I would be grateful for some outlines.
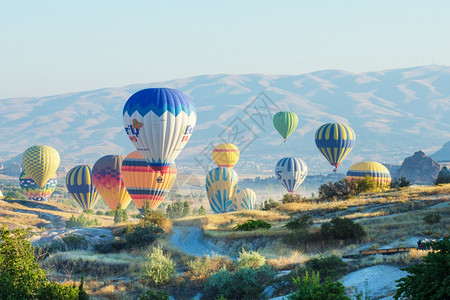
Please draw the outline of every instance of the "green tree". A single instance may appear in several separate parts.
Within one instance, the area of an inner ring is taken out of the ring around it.
[[[398,289],[394,297],[396,299],[404,298],[413,300],[418,299],[429,299],[431,300],[450,299],[450,258],[449,254],[450,248],[450,240],[448,236],[441,240],[433,242],[430,245],[433,251],[429,252],[427,256],[423,258],[422,263],[403,268],[402,270],[406,271],[410,274],[396,281]]]
[[[283,204],[292,203],[300,203],[302,201],[302,197],[301,196],[297,194],[293,194],[287,193],[288,194],[284,194],[282,199],[279,201]]]
[[[191,211],[190,205],[189,205],[188,201],[187,201],[183,202],[182,218],[183,217],[185,217],[190,215]]]
[[[127,210],[121,208],[121,204],[119,203],[116,210],[115,209],[114,220],[114,224],[123,223],[127,222],[128,221],[128,217]]]
[[[162,284],[167,282],[176,275],[176,266],[175,262],[171,259],[169,254],[164,254],[161,246],[153,249],[152,253],[147,256],[146,261],[143,266],[141,273],[141,277],[145,280],[152,282],[157,285]]]
[[[367,235],[364,229],[360,224],[355,223],[351,220],[347,218],[341,218],[337,217],[328,222],[322,223],[320,232],[323,236],[327,238],[331,238],[347,240],[353,240],[362,238]]]
[[[311,275],[306,271],[305,275],[301,278],[299,277],[292,279],[297,286],[297,291],[287,297],[290,300],[349,300],[351,299],[345,295],[345,287],[339,282],[333,282],[329,277],[325,282],[321,284],[320,281],[320,277],[319,273],[311,272]]]
[[[198,215],[206,215],[207,212],[203,205],[202,204],[198,211]]]
[[[438,175],[438,176],[435,181],[435,185],[442,184],[450,183],[450,172],[447,167],[443,167],[440,171]]]
[[[406,178],[402,176],[399,178],[393,178],[391,182],[391,188],[399,188],[406,187],[410,186],[411,182],[406,179]]]

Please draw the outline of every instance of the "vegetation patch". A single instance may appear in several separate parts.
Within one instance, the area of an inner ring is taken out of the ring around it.
[[[239,231],[250,231],[260,229],[269,229],[273,226],[272,225],[264,221],[259,219],[260,220],[248,220],[245,222],[236,226],[235,229]]]

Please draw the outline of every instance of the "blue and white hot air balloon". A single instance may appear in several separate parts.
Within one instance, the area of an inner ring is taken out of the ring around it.
[[[307,167],[306,163],[302,160],[294,157],[285,157],[278,161],[275,167],[275,174],[287,191],[293,194],[298,187],[299,187],[306,177],[307,173]]]
[[[185,146],[191,135],[196,122],[196,111],[192,101],[188,96],[178,90],[166,88],[149,88],[137,92],[131,96],[125,104],[123,111],[123,120],[126,133],[136,148],[154,170],[163,174],[166,172]]]
[[[218,167],[213,169],[209,171],[206,177],[206,188],[207,194],[211,208],[215,213],[226,213],[235,210],[233,204],[233,200],[235,199],[238,183],[238,176],[236,172],[231,168],[222,167]]]
[[[238,211],[247,210],[251,210],[255,209],[256,194],[252,189],[246,188],[241,188],[243,189],[238,189],[233,203],[234,209],[234,210]]]

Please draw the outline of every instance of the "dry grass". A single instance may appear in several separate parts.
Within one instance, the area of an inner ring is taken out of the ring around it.
[[[290,255],[284,256],[280,256],[276,258],[267,259],[266,261],[268,265],[272,266],[274,269],[279,270],[293,269],[294,268],[298,265],[303,263],[309,260],[310,257],[296,250],[292,250],[294,251],[291,251]],[[261,251],[261,255],[265,253],[265,251]]]
[[[409,252],[387,255],[378,254],[365,257],[359,261],[355,267],[358,269],[368,267],[375,265],[384,264],[394,264],[406,266],[412,263],[417,263],[421,261],[424,256],[427,256],[430,250],[420,250],[414,249]]]

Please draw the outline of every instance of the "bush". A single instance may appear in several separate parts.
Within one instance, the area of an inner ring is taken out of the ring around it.
[[[406,178],[402,176],[399,178],[393,178],[391,182],[391,188],[398,188],[407,187],[411,185],[411,182],[407,180],[406,179]]]
[[[355,223],[351,220],[346,218],[334,218],[330,222],[322,223],[320,233],[326,238],[330,238],[348,240],[355,240],[363,238],[366,234],[364,228],[360,225]]]
[[[96,211],[96,213],[94,214],[99,215],[106,215],[101,211]]]
[[[101,224],[97,219],[93,218],[94,219],[89,219],[86,215],[82,214],[76,218],[73,214],[69,220],[65,221],[65,226],[66,228],[83,227],[100,226]]]
[[[89,299],[83,288],[83,283],[81,283],[79,288],[72,286],[62,285],[55,283],[49,282],[46,277],[46,272],[40,268],[36,261],[34,253],[34,248],[27,239],[31,236],[30,229],[16,229],[11,231],[4,225],[0,230],[0,299],[43,299],[41,300],[54,299],[68,300]],[[84,295],[88,298],[79,298],[80,294]]]
[[[323,184],[319,187],[318,192],[319,190],[319,198],[324,199],[332,199],[334,200],[348,197],[350,194],[354,194],[357,193],[353,190],[355,186],[355,182],[354,181],[350,181],[346,179],[343,179],[335,183],[331,182],[330,180],[328,184]]]
[[[435,181],[435,185],[442,184],[450,183],[450,172],[447,167],[443,167],[439,172],[438,176]]]
[[[169,254],[165,255],[161,247],[158,247],[153,249],[152,253],[147,256],[141,272],[141,278],[149,282],[157,285],[166,283],[167,282],[176,275],[176,266],[175,262],[171,259]]]
[[[166,232],[170,230],[172,224],[170,220],[165,217],[163,213],[156,211],[146,210],[144,214],[140,217],[139,223],[141,227],[152,226],[157,226],[165,230]]]
[[[450,245],[450,240],[448,236],[441,240],[430,243],[433,251],[428,253],[428,255],[422,259],[422,263],[410,266],[401,269],[409,273],[407,276],[396,281],[398,289],[394,297],[396,299],[404,298],[409,299],[450,299],[450,261],[449,257]]]
[[[439,214],[435,213],[429,213],[431,214],[427,214],[423,219],[427,224],[435,224],[440,222],[441,220],[441,216]]]
[[[72,235],[67,235],[62,238],[62,239],[65,244],[67,248],[67,250],[80,250],[78,249],[84,250],[88,248],[90,244],[88,240],[83,236],[74,234],[70,234]]]
[[[115,210],[109,210],[105,212],[104,215],[109,216],[115,216]]]
[[[114,224],[124,223],[128,221],[128,217],[127,210],[121,208],[121,204],[119,203],[116,210],[115,209],[114,220]]]
[[[280,201],[282,204],[293,203],[300,203],[303,199],[300,195],[296,194],[292,194],[288,193],[287,195],[286,193]]]
[[[250,231],[260,229],[270,229],[272,226],[268,223],[262,220],[247,220],[247,221],[241,224],[239,224],[234,228],[237,230],[246,231]]]
[[[270,199],[263,201],[265,202],[261,205],[261,209],[266,211],[269,210],[273,210],[280,206],[282,204],[280,203],[275,201],[271,198],[268,198]]]
[[[329,277],[325,282],[320,285],[320,277],[319,273],[311,272],[311,277],[307,271],[302,278],[298,277],[293,279],[294,282],[297,286],[297,291],[287,297],[290,300],[349,300],[351,299],[345,295],[345,288],[342,283],[338,282],[333,282]]]
[[[156,291],[152,289],[150,290],[149,290],[144,294],[139,296],[138,299],[139,300],[169,300],[169,294],[168,292],[159,290],[160,291]]]
[[[309,228],[313,225],[313,217],[309,215],[304,215],[299,218],[295,219],[294,220],[287,223],[283,226],[291,230],[305,230]]]
[[[188,275],[193,279],[204,281],[210,277],[210,275],[215,273],[222,269],[222,270],[231,269],[232,262],[226,257],[222,256],[215,256],[211,257],[208,255],[204,256],[187,262],[188,268]]]
[[[245,268],[236,270],[234,273],[227,270],[222,270],[211,276],[205,285],[202,299],[217,299],[221,297],[227,299],[265,299],[261,294],[264,290],[266,284],[272,280],[276,273],[267,266],[256,269],[251,269]]]
[[[263,256],[256,251],[254,251],[246,252],[245,249],[242,249],[242,252],[239,253],[238,263],[238,267],[240,268],[244,268],[257,269],[265,265],[266,260],[265,260],[264,256]]]
[[[186,217],[186,216],[190,215],[191,209],[189,204],[186,200],[182,203],[181,201],[177,201],[170,204],[168,205],[166,209],[166,213],[169,218],[173,219]]]
[[[88,214],[94,214],[94,210],[90,209],[85,209],[84,208],[83,213]]]
[[[335,255],[320,257],[316,257],[312,258],[305,263],[307,269],[315,272],[320,275],[322,281],[328,277],[333,280],[339,279],[346,271],[347,267],[346,263],[344,263],[340,257]]]

